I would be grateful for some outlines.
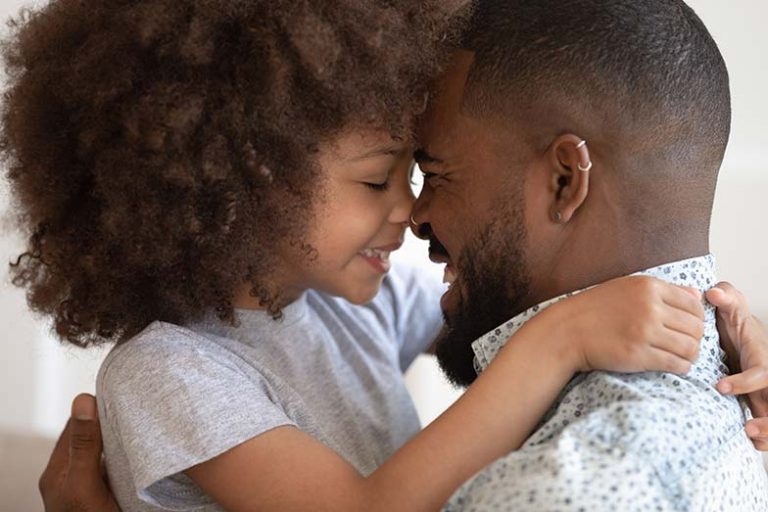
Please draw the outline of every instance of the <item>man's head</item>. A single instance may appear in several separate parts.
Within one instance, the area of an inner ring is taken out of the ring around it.
[[[428,177],[414,213],[422,235],[431,235],[433,259],[449,262],[448,277],[457,279],[442,301],[448,327],[438,346],[438,356],[452,380],[465,385],[473,380],[471,341],[522,310],[550,297],[666,261],[707,252],[708,228],[717,176],[729,135],[730,100],[727,70],[716,45],[698,17],[680,0],[479,0],[451,68],[441,80],[419,131],[422,149],[416,156]]]

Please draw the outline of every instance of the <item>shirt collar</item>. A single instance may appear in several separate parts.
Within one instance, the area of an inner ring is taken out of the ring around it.
[[[478,375],[488,366],[508,340],[514,334],[529,320],[548,307],[560,301],[589,289],[589,288],[567,293],[536,305],[520,314],[473,342],[472,347],[475,355],[474,360],[474,367]],[[703,292],[715,285],[715,259],[712,254],[707,255],[665,264],[632,274],[654,277],[674,284],[696,288]]]

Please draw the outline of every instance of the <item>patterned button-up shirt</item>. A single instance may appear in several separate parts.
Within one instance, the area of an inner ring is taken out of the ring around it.
[[[596,371],[579,375],[570,382],[535,432],[520,449],[492,463],[463,485],[446,504],[447,511],[614,511],[619,512],[678,511],[768,512],[768,480],[759,455],[744,432],[744,424],[749,413],[735,398],[723,396],[713,387],[727,372],[716,328],[714,308],[707,304],[705,336],[702,341],[700,357],[686,376],[655,372],[624,374]],[[660,266],[640,273],[706,291],[715,283],[714,258],[710,255]],[[568,296],[563,296],[533,307],[473,343],[476,370],[483,371],[509,337],[527,321],[548,306]]]

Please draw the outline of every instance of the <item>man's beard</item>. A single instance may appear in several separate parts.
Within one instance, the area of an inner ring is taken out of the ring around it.
[[[530,278],[524,255],[526,232],[522,205],[517,203],[515,211],[496,218],[464,249],[458,261],[458,281],[452,286],[462,286],[453,293],[459,293],[459,299],[454,311],[444,315],[446,325],[436,341],[436,355],[441,368],[449,380],[456,386],[468,386],[478,377],[473,365],[474,355],[471,344],[477,339],[521,312],[520,306],[528,294],[530,286]],[[517,219],[519,224],[510,224],[509,219]]]

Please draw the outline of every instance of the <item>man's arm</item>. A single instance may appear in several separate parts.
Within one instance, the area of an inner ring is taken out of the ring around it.
[[[73,400],[71,416],[55,447],[48,464],[39,481],[39,489],[47,512],[79,511],[84,512],[120,512],[107,484],[106,474],[102,464],[102,442],[95,397],[83,393]]]

